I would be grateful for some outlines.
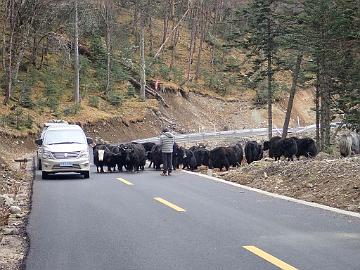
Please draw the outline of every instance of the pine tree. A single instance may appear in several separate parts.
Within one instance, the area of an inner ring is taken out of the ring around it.
[[[238,16],[245,15],[247,28],[242,36],[244,38],[242,44],[244,48],[250,51],[249,55],[254,61],[255,70],[260,70],[265,63],[266,68],[266,72],[259,73],[265,75],[262,79],[267,78],[267,94],[268,116],[268,135],[270,139],[272,136],[272,114],[273,90],[274,58],[276,55],[278,48],[278,38],[280,35],[280,29],[277,18],[277,9],[278,1],[274,0],[254,0],[244,11],[242,14],[238,12]]]
[[[317,1],[306,0],[304,3],[304,20],[306,32],[307,51],[311,54],[316,61],[318,71],[317,76],[317,85],[319,101],[318,111],[319,119],[319,128],[320,140],[319,144],[321,149],[327,149],[331,146],[330,124],[336,113],[344,114],[345,121],[349,123],[354,123],[359,117],[357,112],[359,107],[359,75],[358,77],[359,58],[356,53],[356,49],[355,44],[359,44],[358,23],[358,19],[359,10],[358,1],[344,1],[340,0],[334,1],[323,0]]]

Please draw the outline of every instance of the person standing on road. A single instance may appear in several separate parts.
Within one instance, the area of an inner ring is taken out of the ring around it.
[[[160,143],[162,152],[163,164],[163,173],[160,175],[164,176],[169,175],[170,177],[172,170],[172,162],[173,148],[175,141],[174,135],[166,128],[165,127],[162,131],[162,135],[160,137]]]

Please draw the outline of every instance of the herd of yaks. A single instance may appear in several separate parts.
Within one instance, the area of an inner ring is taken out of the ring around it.
[[[193,146],[187,150],[175,143],[173,151],[173,166],[174,170],[179,169],[181,165],[183,169],[195,170],[200,166],[204,165],[211,169],[216,168],[229,170],[230,167],[238,167],[243,163],[244,155],[248,164],[263,159],[263,151],[269,151],[269,157],[279,161],[283,157],[292,162],[295,156],[298,160],[302,156],[308,158],[312,158],[316,156],[318,152],[315,141],[310,138],[301,138],[293,137],[283,139],[277,136],[261,144],[255,141],[247,141],[244,148],[240,142],[230,146],[220,146],[210,150],[205,146]],[[132,142],[124,144],[98,144],[93,147],[94,163],[97,168],[97,172],[104,172],[104,167],[107,167],[107,171],[137,171],[144,170],[147,160],[151,161],[149,166],[157,170],[161,170],[162,160],[161,146],[151,142],[141,143]],[[341,136],[339,143],[340,152],[342,156],[347,156],[360,153],[359,145],[360,139],[360,135],[352,132]]]

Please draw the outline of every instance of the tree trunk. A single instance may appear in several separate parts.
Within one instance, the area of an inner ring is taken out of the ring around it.
[[[14,69],[13,76],[13,80],[15,81],[15,85],[16,84],[19,71],[22,60],[25,52],[25,48],[22,46],[20,49],[20,51],[17,58]]]
[[[105,90],[106,94],[109,93],[110,89],[111,75],[111,48],[112,50],[111,43],[111,18],[110,14],[111,10],[110,11],[111,7],[109,7],[108,2],[107,2],[104,7],[105,15],[106,33],[106,37],[107,57],[107,77],[106,88]]]
[[[296,92],[297,83],[299,75],[302,59],[303,55],[302,54],[297,56],[297,59],[293,75],[292,84],[290,92],[290,96],[289,98],[287,110],[284,123],[283,129],[282,138],[286,138],[287,136],[288,130],[293,104],[294,99]]]
[[[141,66],[140,75],[141,79],[140,84],[141,84],[140,95],[141,100],[145,101],[146,95],[145,97],[146,78],[145,56],[145,37],[144,39],[145,31],[145,15],[142,9],[141,14],[141,20],[140,39],[140,48]]]
[[[38,49],[37,46],[38,46],[36,38],[36,33],[34,33],[33,42],[32,51],[31,49],[30,64],[34,67],[36,67],[36,63],[37,49]]]
[[[268,87],[268,94],[267,98],[268,108],[268,135],[269,141],[272,137],[272,78],[273,74],[272,65],[272,48],[271,27],[271,23],[269,18],[267,23],[268,29],[268,36],[269,34],[268,41],[267,63],[267,67]]]
[[[12,64],[13,56],[12,58],[13,44],[13,33],[11,33],[9,43],[8,62],[6,72],[7,72],[6,83],[7,81],[6,85],[5,98],[3,103],[4,103],[5,106],[9,101],[11,97],[12,93],[12,83],[13,85],[12,78],[13,78],[12,71]]]
[[[270,53],[268,56],[268,72],[267,70],[268,76],[268,116],[268,135],[269,141],[272,137],[272,56]]]
[[[183,15],[179,21],[176,25],[172,30],[172,31],[168,36],[164,42],[163,42],[158,50],[154,56],[154,60],[155,59],[159,56],[168,40],[174,35],[175,31],[177,31],[177,30],[181,23],[183,21],[190,9],[190,7]]]
[[[320,75],[320,149],[323,150],[324,150],[325,144],[325,115],[324,113],[325,109],[324,100],[323,85],[322,80],[323,82],[322,75]]]
[[[170,66],[169,66],[171,70],[173,68],[175,59],[176,49],[177,41],[177,37],[178,29],[175,30],[177,31],[173,34],[172,39],[172,46],[171,57]],[[177,20],[176,21],[174,17],[173,22],[173,26],[175,25]]]
[[[326,69],[324,76],[324,104],[325,108],[324,115],[324,134],[325,136],[324,141],[324,145],[326,149],[329,149],[331,145],[331,140],[330,142],[331,136],[331,131],[330,127],[331,121],[331,96],[330,79]]]
[[[202,34],[201,39],[200,37],[200,42],[198,52],[197,62],[196,66],[195,77],[195,81],[197,81],[199,79],[200,75],[200,69],[201,59],[201,55],[203,47],[203,42],[205,38],[205,34]]]
[[[134,3],[134,10],[132,24],[132,33],[137,36],[137,32],[138,32],[137,28],[138,20],[138,4],[136,0]]]
[[[186,80],[189,81],[191,78],[191,70],[193,59],[193,50],[195,43],[196,30],[195,21],[195,16],[194,11],[193,9],[192,13],[190,25],[191,31],[190,39],[189,44],[189,50],[188,63]]]
[[[153,55],[154,45],[153,39],[154,41],[154,39],[152,27],[152,18],[149,14],[149,30],[150,46],[149,51],[150,55]]]
[[[320,94],[321,100],[321,149],[327,151],[325,150],[329,150],[330,144],[330,134],[331,112],[331,93],[330,80],[328,72],[328,67],[326,61],[326,55],[323,53],[320,58],[320,74],[321,96]]]
[[[15,66],[14,73],[13,77],[15,82],[17,81],[18,74],[22,60],[24,56],[25,50],[25,46],[28,41],[28,39],[30,35],[30,31],[32,28],[33,24],[36,14],[36,1],[35,1],[32,12],[32,15],[26,25],[26,30],[24,34],[23,34],[21,38],[22,38],[18,55]]]
[[[211,66],[214,66],[215,60],[216,51],[216,47],[214,43],[211,48]]]
[[[7,53],[7,64],[6,66],[6,61],[5,59],[6,76],[5,97],[3,103],[5,106],[9,101],[10,99],[12,94],[13,76],[13,58],[14,40],[15,24],[16,26],[15,19],[15,12],[14,8],[15,2],[11,0],[7,2],[6,13],[7,18],[5,23],[8,25],[9,29],[9,33],[8,50],[6,54],[6,49],[4,51],[6,56]],[[6,32],[4,32],[4,43],[5,49],[6,47]]]
[[[79,72],[80,68],[79,63],[79,57],[78,42],[79,38],[78,19],[78,0],[75,0],[75,55],[75,89],[74,98],[75,104],[79,104],[80,102],[80,83]]]
[[[320,108],[320,80],[319,67],[317,67],[316,79],[315,92],[316,90],[315,96],[315,100],[316,118],[316,139],[317,149],[321,150],[320,132],[320,113],[321,115]]]
[[[164,12],[163,26],[163,30],[162,45],[165,41],[167,36],[169,20],[169,1],[167,0],[165,3]]]
[[[5,70],[6,70],[6,38],[5,29],[3,29],[4,34],[3,35],[3,40],[2,55],[2,69]]]

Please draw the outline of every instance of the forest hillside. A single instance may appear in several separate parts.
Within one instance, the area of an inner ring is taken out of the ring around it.
[[[95,0],[77,1],[29,0],[24,1],[3,1],[0,11],[2,15],[2,64],[0,68],[1,82],[4,93],[0,110],[2,132],[19,135],[38,132],[43,122],[56,118],[87,125],[110,124],[116,122],[119,128],[138,123],[144,127],[136,134],[143,137],[156,134],[161,126],[170,126],[179,132],[234,129],[249,127],[268,127],[270,137],[272,128],[292,126],[317,123],[317,141],[324,146],[330,143],[330,123],[335,117],[354,128],[358,128],[359,106],[359,76],[357,70],[359,64],[358,1],[321,1],[317,4],[310,1],[201,1],[148,0],[136,1]]]

